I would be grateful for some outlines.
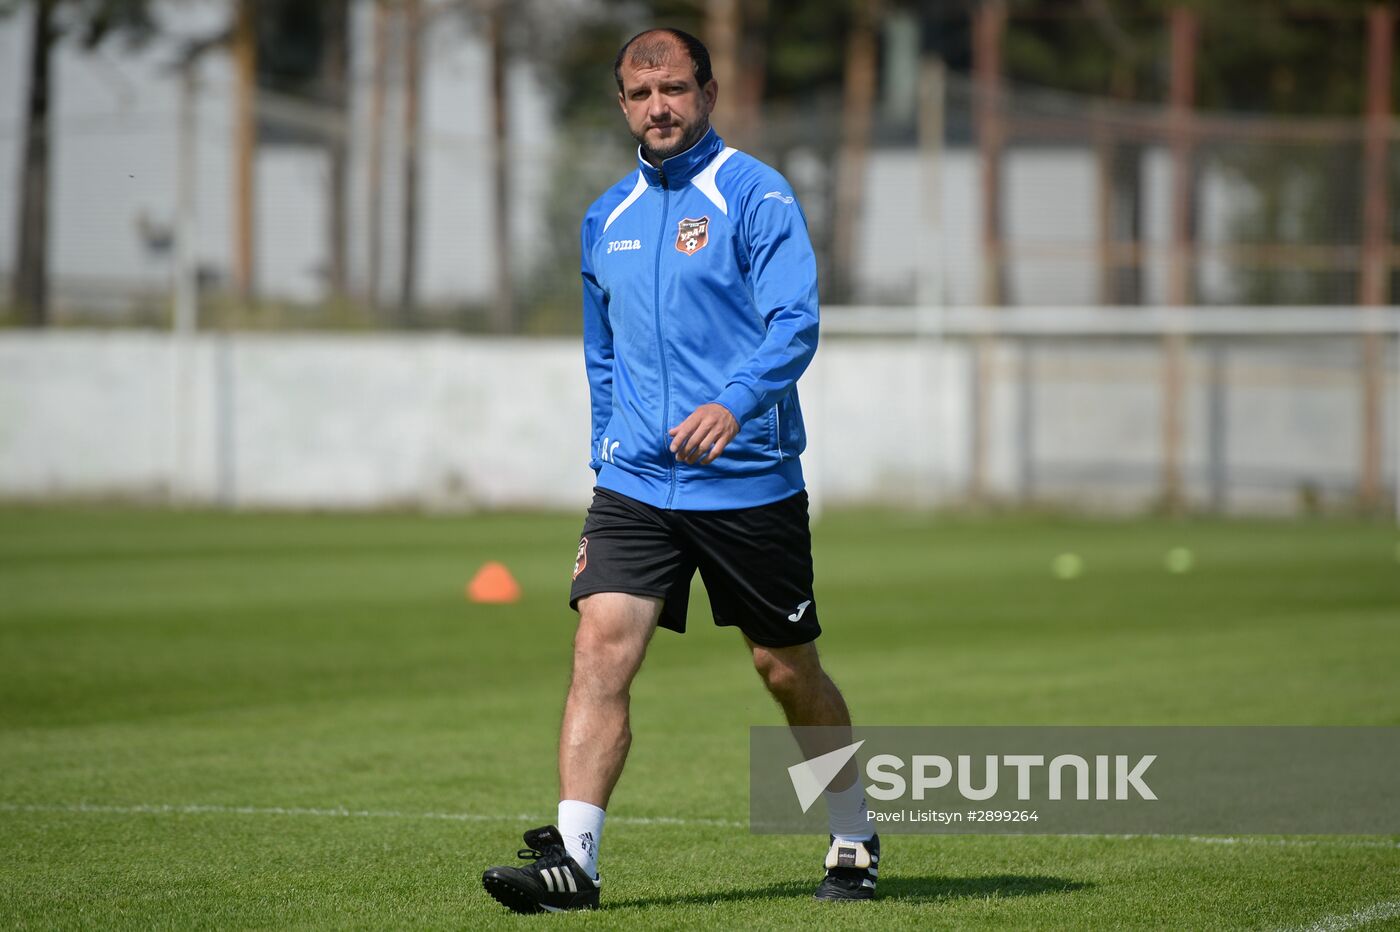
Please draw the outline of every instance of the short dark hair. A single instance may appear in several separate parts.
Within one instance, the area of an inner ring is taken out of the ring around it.
[[[621,71],[622,65],[629,55],[642,64],[657,65],[664,63],[677,44],[684,49],[691,60],[694,76],[698,85],[703,87],[713,79],[710,55],[704,44],[696,37],[679,29],[664,27],[645,30],[629,39],[619,50],[614,65],[614,75],[619,91],[623,90]]]

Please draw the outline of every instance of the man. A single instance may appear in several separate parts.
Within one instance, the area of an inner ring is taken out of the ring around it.
[[[813,641],[820,633],[814,596],[806,494],[799,459],[806,442],[795,384],[814,354],[818,332],[816,268],[804,218],[785,179],[766,165],[725,145],[708,123],[718,92],[705,46],[683,31],[657,28],[635,36],[622,47],[614,65],[621,109],[638,144],[639,168],[593,203],[582,224],[585,358],[592,396],[592,462],[598,480],[577,553],[570,603],[580,614],[559,749],[560,793],[558,823],[525,833],[527,866],[489,868],[482,877],[488,892],[516,913],[594,908],[599,904],[598,857],[606,808],[629,751],[628,690],[657,625],[684,632],[690,581],[698,568],[708,591],[716,624],[741,628],[757,671],[793,726],[820,726],[849,742],[850,719],[843,697],[822,669]],[[832,829],[825,876],[815,894],[820,899],[870,899],[878,876],[879,842],[869,829],[863,791],[850,764],[826,793]],[[802,736],[807,757],[830,749]]]

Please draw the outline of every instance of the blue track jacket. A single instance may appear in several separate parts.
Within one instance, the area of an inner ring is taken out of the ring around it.
[[[583,330],[592,419],[592,466],[598,485],[664,509],[710,510],[752,507],[784,499],[804,488],[799,456],[806,442],[795,383],[813,358],[818,338],[818,303],[815,259],[802,213],[786,180],[772,168],[728,146],[712,129],[688,151],[665,160],[659,170],[639,157],[640,170],[617,183],[589,208],[582,225]],[[669,431],[707,401],[725,405],[741,427],[719,458],[709,465],[679,463],[669,449]]]

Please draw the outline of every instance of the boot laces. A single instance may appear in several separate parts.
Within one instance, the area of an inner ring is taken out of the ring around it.
[[[546,869],[552,867],[563,867],[569,859],[566,849],[561,846],[548,846],[542,849],[526,848],[518,849],[517,856],[521,860],[533,861],[533,867],[538,870]]]

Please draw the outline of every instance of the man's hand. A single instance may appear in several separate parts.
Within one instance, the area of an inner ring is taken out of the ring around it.
[[[707,465],[715,460],[739,431],[739,424],[728,409],[717,403],[708,403],[700,406],[679,425],[670,429],[668,433],[673,438],[670,449],[679,461],[692,464],[699,461]]]

